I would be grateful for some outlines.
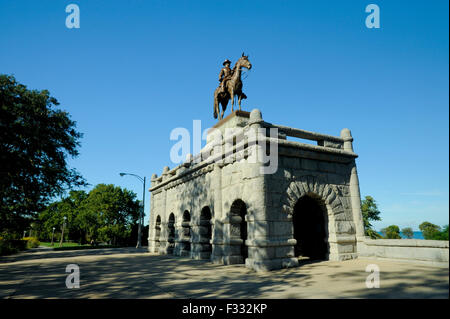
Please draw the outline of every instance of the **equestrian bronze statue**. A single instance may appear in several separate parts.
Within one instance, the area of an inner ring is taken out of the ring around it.
[[[252,66],[247,55],[246,57],[243,52],[242,55],[231,70],[230,67],[231,63],[228,59],[223,62],[224,67],[220,70],[219,79],[221,83],[214,93],[214,118],[222,119],[230,98],[232,107],[231,111],[234,112],[234,101],[236,96],[238,99],[239,110],[241,110],[241,100],[248,98],[242,91],[243,83],[242,85],[241,77],[242,67],[246,68],[250,70]],[[222,105],[222,112],[220,112],[219,103]]]

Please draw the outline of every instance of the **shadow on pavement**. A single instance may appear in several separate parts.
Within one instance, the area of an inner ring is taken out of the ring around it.
[[[151,255],[143,249],[127,248],[98,250],[54,252],[50,251],[16,255],[0,264],[0,298],[269,298],[433,298],[448,298],[448,270],[416,266],[408,268],[408,272],[394,270],[382,272],[381,282],[389,281],[389,286],[378,289],[367,289],[364,285],[367,274],[363,270],[357,273],[347,268],[350,264],[332,264],[325,262],[306,262],[297,268],[261,273],[256,273],[242,265],[216,265],[209,262],[181,257]],[[65,268],[68,263],[74,263],[80,266],[80,289],[68,289],[65,285],[66,276]],[[336,286],[340,291],[331,291],[332,284]]]

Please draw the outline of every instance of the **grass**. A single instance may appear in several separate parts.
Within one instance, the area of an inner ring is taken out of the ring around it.
[[[62,247],[78,247],[91,246],[87,244],[83,245],[78,244],[80,243],[67,242],[63,242]],[[59,247],[59,242],[54,242],[53,246],[51,244],[51,242],[42,242],[41,241],[40,246],[49,247],[54,247],[55,248]]]
[[[41,246],[53,248],[53,250],[74,250],[93,249],[112,248],[116,248],[123,247],[125,246],[104,245],[99,245],[93,246],[89,244],[80,245],[79,243],[67,242],[63,242],[62,247],[59,246],[59,242],[54,242],[54,244],[52,247],[51,242],[41,242]]]
[[[57,251],[62,250],[82,250],[97,249],[112,248],[116,248],[125,247],[123,246],[104,245],[93,246],[89,245],[80,245],[76,246],[72,246],[60,247],[56,247],[53,249]]]

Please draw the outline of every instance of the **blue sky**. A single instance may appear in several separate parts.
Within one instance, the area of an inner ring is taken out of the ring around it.
[[[226,57],[234,62],[244,50],[254,66],[243,84],[248,98],[243,104],[244,110],[261,109],[265,121],[338,136],[342,128],[349,127],[353,133],[362,196],[371,195],[377,200],[383,221],[374,224],[377,229],[393,224],[416,229],[424,219],[440,225],[449,224],[449,90],[448,1],[159,1],[124,1],[0,0],[0,72],[15,75],[18,81],[34,89],[48,89],[77,123],[78,130],[84,134],[79,157],[70,161],[91,184],[111,183],[134,190],[141,199],[142,186],[136,178],[118,176],[123,171],[150,177],[152,173],[160,174],[164,165],[173,166],[168,153],[175,142],[168,139],[173,128],[184,127],[192,131],[193,119],[201,120],[203,129],[212,126],[212,96],[222,62]],[[370,2],[380,6],[381,29],[367,29],[365,8]],[[72,3],[79,5],[81,28],[67,29],[65,6]]]

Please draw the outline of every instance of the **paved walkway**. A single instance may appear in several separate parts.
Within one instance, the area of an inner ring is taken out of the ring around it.
[[[182,257],[152,255],[144,250],[123,248],[119,249],[85,250],[81,251],[34,251],[11,256],[0,257],[0,298],[448,298],[449,290],[449,276],[448,269],[436,268],[414,264],[362,259],[340,262],[327,261],[315,263],[304,264],[297,268],[286,269],[264,273],[257,273],[240,265],[216,265],[206,261],[193,260]],[[68,289],[65,285],[66,276],[65,269],[67,264],[78,264],[80,268],[80,289]],[[366,278],[369,274],[365,271],[367,264],[377,264],[380,269],[380,288],[367,289],[365,284]]]

